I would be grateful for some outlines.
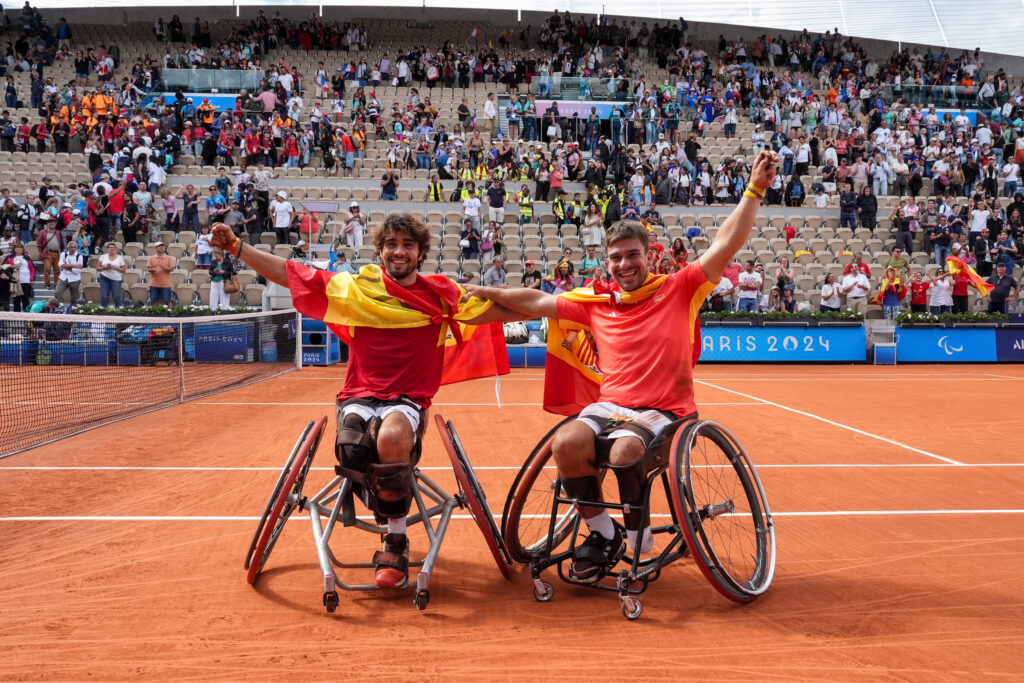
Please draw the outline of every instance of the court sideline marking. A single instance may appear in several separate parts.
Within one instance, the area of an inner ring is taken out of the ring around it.
[[[130,465],[100,466],[90,466],[86,465],[70,466],[59,465],[7,466],[0,465],[0,472],[7,470],[52,471],[178,471],[201,472],[279,472],[283,468],[271,466],[135,466]],[[918,463],[792,463],[756,464],[757,469],[805,469],[828,468],[836,469],[933,468],[983,468],[1024,467],[1024,463],[965,463],[922,462]],[[473,465],[474,471],[519,471],[522,465],[501,465],[493,466]],[[452,469],[448,466],[419,466],[418,469],[425,471],[447,471]],[[334,471],[334,467],[320,467],[312,466],[309,471]],[[730,466],[722,465],[710,466],[722,469]]]
[[[830,425],[881,441],[929,457],[954,465],[963,465],[964,463],[920,449],[898,441],[869,432],[826,418],[811,413],[787,406],[742,392],[719,386],[703,380],[693,380],[697,383],[709,387],[768,404],[781,409],[787,411],[820,421]]]
[[[259,516],[197,516],[151,515],[123,516],[22,516],[0,517],[0,522],[141,522],[243,521],[249,522],[261,520]],[[847,517],[870,516],[981,515],[1012,514],[1024,514],[1024,509],[944,509],[922,510],[855,510],[833,511],[792,511],[772,512],[772,517]],[[451,518],[459,520],[473,520],[474,516],[467,514],[453,514]],[[669,513],[651,513],[652,518],[671,518]],[[523,517],[534,519],[547,519],[549,515],[534,514]],[[291,519],[308,519],[308,515],[294,515]],[[741,513],[727,513],[722,516],[740,515]],[[359,516],[360,519],[373,519],[368,516]],[[500,519],[502,515],[495,515],[495,519]]]

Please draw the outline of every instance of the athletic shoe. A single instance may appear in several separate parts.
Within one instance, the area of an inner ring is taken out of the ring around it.
[[[609,540],[596,531],[592,531],[585,541],[574,548],[573,557],[568,574],[570,579],[580,583],[593,584],[601,580],[608,572],[624,555],[626,548],[626,542],[620,525],[615,523],[615,538]]]
[[[373,559],[375,567],[375,585],[379,588],[400,588],[405,586],[408,581],[409,540],[405,534],[388,534],[382,535],[383,543],[383,550],[375,553]]]

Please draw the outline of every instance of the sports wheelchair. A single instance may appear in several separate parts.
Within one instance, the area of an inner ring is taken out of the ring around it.
[[[322,416],[306,425],[292,449],[268,501],[246,556],[245,566],[249,584],[255,584],[286,524],[296,510],[304,510],[308,513],[323,580],[323,603],[328,612],[335,612],[339,603],[338,589],[349,591],[383,590],[372,584],[350,584],[343,581],[336,570],[373,569],[373,563],[341,561],[331,547],[330,540],[338,522],[376,534],[384,534],[387,528],[381,519],[366,519],[348,514],[354,493],[353,480],[339,474],[312,496],[304,496],[303,489],[313,458],[326,428],[327,416]],[[435,422],[452,465],[459,490],[452,495],[446,492],[420,469],[414,466],[412,491],[414,506],[407,520],[409,527],[422,523],[430,544],[423,559],[409,562],[410,567],[419,567],[414,581],[410,580],[405,589],[414,587],[413,602],[417,610],[425,609],[430,599],[429,582],[450,520],[455,509],[468,509],[481,531],[498,568],[505,578],[509,578],[512,562],[486,498],[452,424],[435,414]],[[344,470],[340,465],[335,467],[336,472]]]
[[[555,565],[560,580],[618,593],[623,615],[633,621],[642,614],[641,595],[668,564],[692,554],[697,566],[717,591],[734,602],[748,603],[765,592],[773,579],[776,555],[774,524],[763,487],[750,456],[731,432],[717,422],[689,417],[673,421],[646,448],[642,459],[646,472],[639,505],[578,500],[570,496],[558,477],[551,446],[555,432],[579,416],[574,415],[557,424],[536,446],[519,471],[508,494],[503,510],[502,533],[513,561],[529,565],[535,600],[547,603],[554,595],[553,585],[541,577],[544,570]],[[617,510],[638,520],[632,529],[639,538],[650,517],[667,518],[668,523],[650,525],[655,538],[665,539],[662,548],[645,557],[628,547],[617,572],[610,570],[599,583],[581,583],[570,578],[565,564],[572,561],[581,525],[580,505]],[[660,478],[666,500],[662,504],[669,512],[652,514],[652,491]],[[609,468],[606,454],[600,469],[603,479]],[[602,444],[598,441],[598,463],[602,463]]]

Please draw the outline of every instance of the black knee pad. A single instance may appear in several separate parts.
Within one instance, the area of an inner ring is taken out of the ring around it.
[[[370,465],[378,461],[376,446],[376,434],[381,422],[380,418],[374,418],[367,422],[358,416],[351,414],[344,418],[343,423],[339,426],[336,444],[336,456],[340,464],[355,471],[365,473]]]
[[[413,473],[413,465],[406,463],[372,463],[367,470],[366,486],[375,503],[371,508],[377,513],[386,517],[403,517],[407,515],[411,506],[412,499]],[[382,492],[390,498],[399,498],[396,500],[387,500],[381,497]]]
[[[562,479],[561,481],[562,485],[569,496],[581,501],[597,502],[601,502],[602,497],[600,484],[596,476],[585,476],[576,478]]]

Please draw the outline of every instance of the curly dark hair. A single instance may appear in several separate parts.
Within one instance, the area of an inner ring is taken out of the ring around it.
[[[430,229],[420,217],[410,213],[392,213],[386,217],[384,221],[372,230],[372,241],[378,253],[382,251],[384,243],[387,237],[395,233],[405,233],[414,239],[419,244],[419,261],[421,265],[428,255],[430,243]]]

